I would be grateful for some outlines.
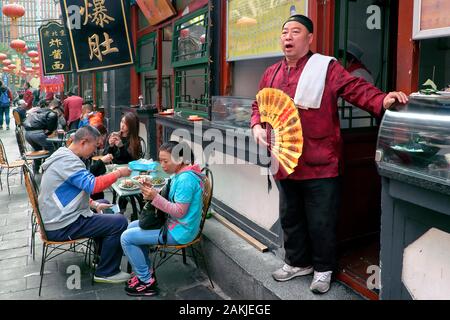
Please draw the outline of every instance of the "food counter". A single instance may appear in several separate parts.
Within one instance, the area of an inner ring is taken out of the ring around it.
[[[381,299],[413,299],[415,290],[405,279],[405,271],[415,267],[405,260],[405,249],[418,241],[430,228],[436,228],[446,233],[450,232],[450,99],[445,97],[430,96],[411,97],[408,104],[386,112],[380,127],[376,155],[377,166],[382,179],[381,257]],[[440,266],[434,265],[441,263],[438,259],[425,262],[429,267],[416,271],[415,278],[426,277],[430,280],[435,276],[428,271]],[[436,242],[423,247],[424,252],[437,249],[442,243]],[[425,285],[416,290],[427,290]]]

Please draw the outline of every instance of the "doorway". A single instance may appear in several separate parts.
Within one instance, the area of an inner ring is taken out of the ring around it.
[[[379,121],[369,114],[343,100],[338,103],[343,141],[344,168],[342,202],[338,228],[339,279],[369,299],[378,299],[378,288],[371,285],[371,278],[379,269],[380,234],[381,218],[381,182],[374,161]],[[395,35],[396,23],[391,19],[395,19],[398,5],[395,0],[336,0],[335,6],[334,54],[351,74],[362,77],[384,91],[388,91],[392,86],[394,77],[392,64],[396,40],[390,35]]]

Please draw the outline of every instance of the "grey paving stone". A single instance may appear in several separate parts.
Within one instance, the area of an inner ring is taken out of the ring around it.
[[[27,256],[29,253],[29,248],[22,247],[20,248],[5,250],[1,250],[0,253],[0,260],[12,258],[17,257]]]
[[[10,280],[0,281],[0,294],[9,293],[25,290],[26,288],[26,280],[24,279],[14,279]]]
[[[61,287],[61,289],[67,289],[66,283],[67,279],[67,277],[63,277],[60,275],[55,271],[50,271],[46,269],[44,274],[42,283],[42,287],[54,286],[55,287]],[[26,278],[26,289],[28,289],[39,288],[40,282],[40,277],[38,272],[37,275],[34,275]],[[46,272],[51,272],[49,273]]]
[[[64,296],[60,299],[65,300],[99,300],[95,291],[93,292],[86,292],[78,293],[71,295]]]
[[[188,289],[177,291],[177,296],[179,296],[179,299],[184,300],[223,300],[223,298],[218,295],[213,291],[209,288],[204,285],[200,284]]]
[[[27,265],[27,257],[25,256],[21,257],[13,258],[8,259],[0,260],[0,270],[4,270],[12,268],[22,267]]]
[[[7,222],[7,219],[5,218],[0,218],[0,226],[6,226]]]
[[[0,243],[0,251],[3,250],[13,249],[17,248],[26,247],[29,245],[28,239],[20,238],[19,239],[5,240],[1,242]]]
[[[28,242],[31,235],[31,230],[23,230],[21,231],[20,231],[9,233],[3,236],[3,240],[7,240],[18,239],[22,238],[23,239],[27,239]],[[39,235],[38,236],[39,238]]]
[[[27,230],[28,229],[28,225],[22,224],[20,225],[14,225],[0,226],[0,234],[5,235],[9,233],[13,233],[19,231]]]
[[[1,219],[6,217],[6,225],[9,226],[15,225],[17,224],[30,223],[30,218],[29,218],[25,215],[22,216],[24,217],[18,216],[21,214],[17,213],[10,213],[12,214],[4,215],[3,215]]]

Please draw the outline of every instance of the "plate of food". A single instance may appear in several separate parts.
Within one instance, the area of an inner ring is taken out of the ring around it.
[[[163,111],[158,113],[161,115],[173,115],[174,113],[174,109],[167,109]]]
[[[137,175],[130,178],[135,182],[139,184],[141,184],[140,180],[145,180],[150,182],[152,178],[150,175]]]
[[[138,185],[133,181],[129,179],[125,179],[127,180],[123,180],[119,185],[119,188],[123,190],[130,191],[134,191],[140,189],[139,185]]]
[[[158,187],[156,188],[164,186],[166,184],[166,180],[164,178],[158,177],[152,177],[150,180],[151,183],[153,187]]]
[[[425,143],[415,142],[410,142],[406,143],[394,144],[390,146],[391,150],[406,164],[412,164],[420,166],[424,166],[427,165],[433,161],[436,154],[440,149],[439,147],[427,145]]]
[[[205,119],[196,115],[190,115],[188,118],[189,121],[200,121]]]
[[[131,178],[135,183],[140,184],[142,183],[139,181],[144,179],[148,181],[153,185],[151,186],[158,188],[163,186],[166,184],[166,180],[164,178],[151,176],[149,175],[138,175]]]

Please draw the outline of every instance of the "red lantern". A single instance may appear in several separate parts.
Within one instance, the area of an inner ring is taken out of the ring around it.
[[[21,17],[25,14],[25,10],[23,6],[14,3],[12,4],[7,4],[3,6],[2,10],[3,14],[13,19],[14,20]]]
[[[2,68],[3,72],[8,72],[11,70],[6,66]]]
[[[13,62],[9,59],[5,59],[4,61],[3,59],[3,65],[7,66]]]
[[[25,72],[28,73],[33,73],[34,70],[31,68],[25,68]]]
[[[25,41],[18,39],[14,39],[16,40],[11,41],[10,47],[19,52],[20,51],[25,50],[23,49],[27,46],[26,45]]]
[[[37,64],[33,66],[32,69],[35,70],[39,70],[40,68],[39,64]]]
[[[7,55],[3,53],[0,53],[0,61],[2,61],[6,59],[7,59]]]
[[[39,53],[37,51],[31,50],[33,51],[30,51],[27,53],[30,58],[35,58],[39,56]]]
[[[40,61],[38,57],[30,59],[31,62],[34,63],[39,63],[39,61]]]

